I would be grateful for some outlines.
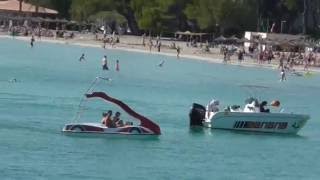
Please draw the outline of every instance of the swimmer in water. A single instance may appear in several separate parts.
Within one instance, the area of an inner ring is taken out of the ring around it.
[[[116,60],[116,71],[120,71],[119,62],[119,60]]]
[[[81,56],[79,59],[80,62],[85,60],[85,54],[83,52]]]
[[[17,81],[17,79],[15,78],[13,78],[8,81],[11,83],[16,83]]]
[[[281,77],[281,80],[280,81],[282,82],[286,80],[285,69],[284,71],[283,67],[280,73]]]
[[[105,70],[109,70],[107,62],[107,57],[105,54],[102,60],[102,69]]]
[[[33,48],[35,40],[33,35],[32,35],[30,44],[31,46],[31,48]]]
[[[163,67],[163,66],[165,62],[163,59],[158,65],[159,67]]]

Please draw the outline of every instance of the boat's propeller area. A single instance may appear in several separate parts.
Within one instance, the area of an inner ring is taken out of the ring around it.
[[[193,103],[192,107],[189,114],[190,122],[190,126],[203,126],[203,122],[205,118],[206,108],[203,106],[199,104],[195,103]]]

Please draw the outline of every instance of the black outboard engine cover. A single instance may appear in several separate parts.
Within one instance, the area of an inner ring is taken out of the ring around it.
[[[203,126],[203,122],[205,118],[206,108],[203,106],[199,104],[195,103],[193,103],[192,107],[189,114],[190,122],[190,126]]]

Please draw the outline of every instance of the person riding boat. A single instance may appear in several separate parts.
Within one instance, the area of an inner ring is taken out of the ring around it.
[[[259,105],[258,101],[255,99],[251,99],[245,106],[243,112],[253,113],[258,112],[260,112]]]
[[[116,113],[113,119],[113,123],[114,123],[116,127],[120,127],[124,126],[124,124],[122,120],[120,120],[120,117],[121,113],[120,112],[116,112]]]
[[[269,113],[270,111],[270,109],[265,109],[266,104],[267,106],[267,101],[263,101],[260,105],[260,112]]]
[[[111,119],[112,113],[112,111],[110,110],[106,113],[101,114],[103,115],[102,122],[101,123],[108,127],[113,127],[113,123]]]
[[[207,111],[206,116],[207,117],[205,118],[210,119],[211,116],[218,112],[219,112],[219,107],[218,107],[220,103],[218,102],[220,101],[216,100],[212,99],[206,107],[206,113]]]

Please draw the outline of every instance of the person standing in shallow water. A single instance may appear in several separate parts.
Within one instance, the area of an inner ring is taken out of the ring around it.
[[[177,58],[180,58],[180,52],[181,50],[179,46],[176,48],[177,52]]]
[[[116,71],[120,71],[119,62],[119,60],[116,60],[116,68],[115,66],[116,70]]]
[[[79,59],[80,62],[85,60],[85,54],[83,52],[81,56]]]
[[[35,40],[33,35],[32,35],[30,44],[31,46],[31,48],[33,48]]]
[[[105,70],[109,70],[107,61],[107,57],[105,54],[104,57],[102,59],[102,69]]]
[[[282,82],[286,80],[286,76],[284,68],[282,68],[280,74],[281,78],[280,81]]]

